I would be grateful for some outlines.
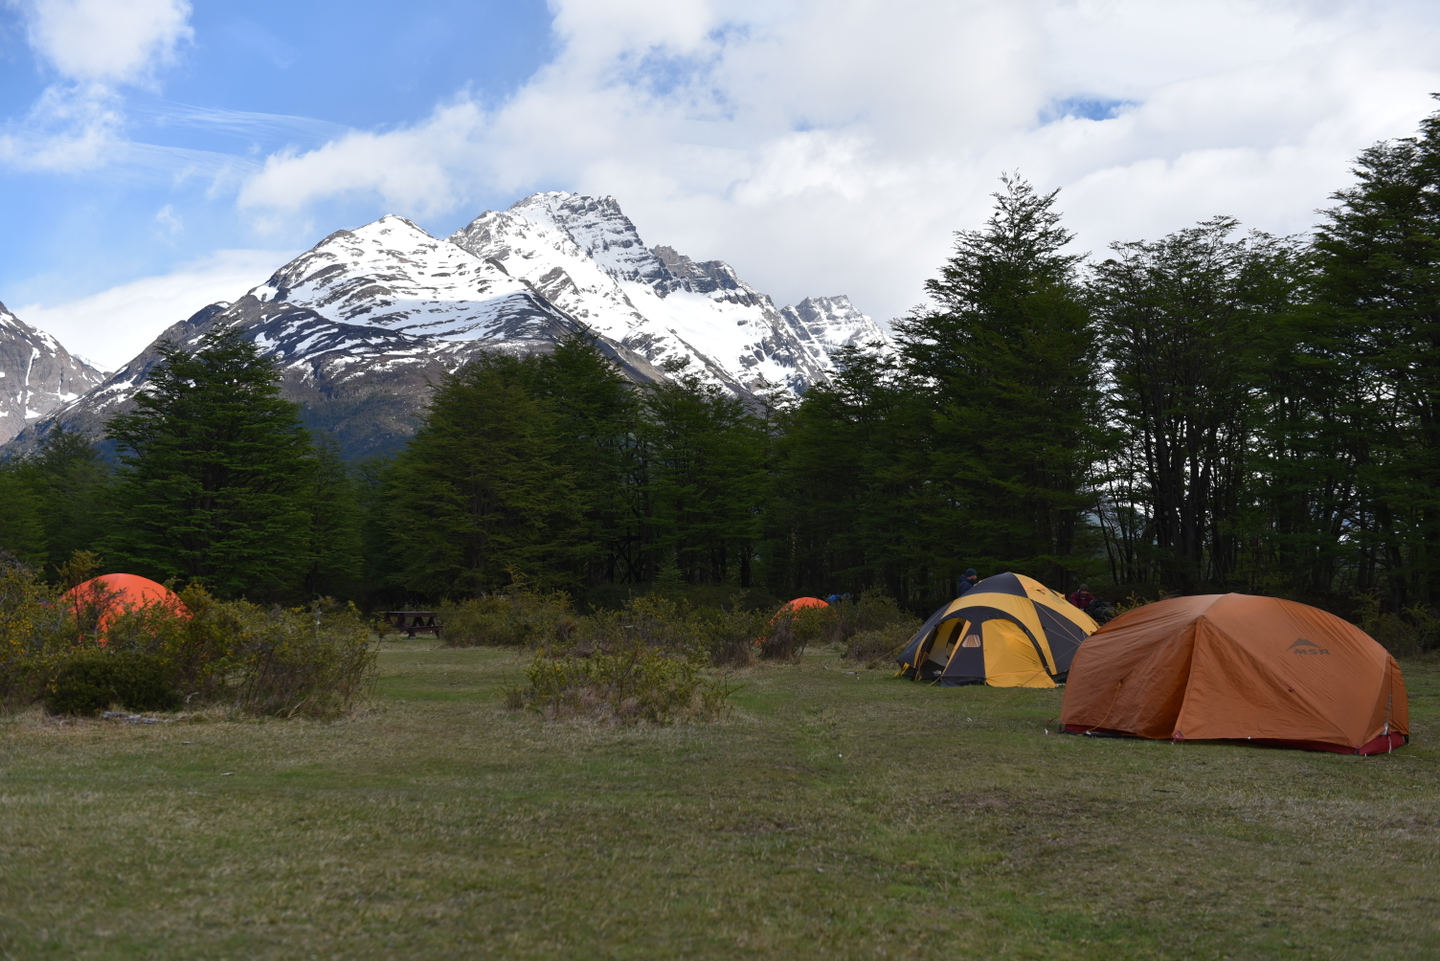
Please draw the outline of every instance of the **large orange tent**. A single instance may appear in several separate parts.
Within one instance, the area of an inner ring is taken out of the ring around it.
[[[1408,742],[1408,704],[1403,678],[1394,658],[1367,634],[1336,616],[1294,601],[1232,593],[1174,598],[1140,607],[1104,625],[1080,647],[1071,666],[1060,719],[1065,730],[1077,733],[1115,733],[1176,740],[1240,739],[1280,746],[1363,754],[1384,752]]]
[[[100,575],[81,583],[62,595],[74,606],[78,617],[86,609],[98,609],[97,631],[103,646],[105,630],[113,618],[129,610],[136,610],[155,605],[162,605],[177,614],[189,615],[181,599],[163,585],[142,576],[122,573]]]

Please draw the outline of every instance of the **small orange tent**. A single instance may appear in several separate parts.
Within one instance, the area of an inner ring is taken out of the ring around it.
[[[1403,677],[1393,657],[1362,630],[1329,613],[1292,601],[1233,593],[1174,598],[1143,606],[1102,626],[1078,649],[1071,667],[1061,713],[1062,728],[1073,733],[1116,733],[1176,740],[1242,739],[1279,746],[1362,754],[1385,752],[1408,742],[1408,703]]]
[[[827,602],[819,598],[806,596],[797,598],[785,603],[768,622],[771,628],[783,617],[793,616],[800,611],[809,608],[829,608],[830,606]],[[758,646],[765,644],[769,634],[768,627],[766,633],[755,639],[754,644]]]
[[[777,618],[785,613],[792,613],[807,608],[823,608],[829,606],[827,602],[820,598],[807,596],[796,598],[783,605],[776,615]]]
[[[100,636],[100,644],[104,644],[104,632],[113,618],[129,610],[135,610],[159,604],[182,616],[189,613],[177,595],[155,581],[137,575],[118,573],[99,576],[83,582],[65,593],[63,597],[73,603],[78,617],[87,608],[100,608],[97,631]]]

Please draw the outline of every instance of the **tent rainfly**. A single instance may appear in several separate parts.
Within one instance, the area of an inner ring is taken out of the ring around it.
[[[1293,601],[1233,593],[1179,597],[1145,605],[1109,622],[1084,644],[1073,664],[1062,707],[1062,729],[1076,733],[1109,733],[1170,740],[1245,740],[1276,746],[1361,754],[1387,752],[1408,742],[1408,703],[1403,677],[1392,655],[1360,629],[1329,613]]]
[[[985,578],[960,597],[942,607],[924,623],[897,660],[905,677],[938,681],[944,686],[983,683],[991,686],[1052,688],[1065,681],[1077,648],[1098,627],[1091,617],[1068,602],[1061,594],[1024,575],[1005,573]]]
[[[83,618],[83,612],[90,608],[97,616],[98,641],[103,646],[106,642],[105,634],[113,618],[127,611],[137,610],[155,605],[163,606],[173,613],[188,617],[189,613],[180,598],[163,585],[142,576],[123,573],[113,573],[92,578],[72,588],[62,596],[74,606],[77,618]]]

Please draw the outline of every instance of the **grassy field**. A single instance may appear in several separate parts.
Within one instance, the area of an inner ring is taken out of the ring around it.
[[[737,672],[734,715],[719,724],[631,729],[552,723],[502,709],[498,688],[522,667],[509,651],[432,649],[428,641],[386,644],[376,698],[343,722],[208,720],[141,725],[96,721],[57,723],[34,713],[0,719],[0,958],[452,958],[921,957],[950,958],[1440,958],[1440,838],[1439,663],[1407,662],[1414,731],[1410,748],[1366,759],[1239,746],[1088,739],[1055,735],[1060,692],[921,687],[814,652],[798,667],[765,665]]]

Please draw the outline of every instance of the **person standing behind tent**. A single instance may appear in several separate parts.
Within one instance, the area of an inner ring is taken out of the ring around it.
[[[959,580],[957,590],[957,597],[965,595],[978,582],[978,575],[975,569],[971,568],[966,570],[964,574]]]
[[[1088,588],[1088,584],[1081,584],[1077,590],[1068,596],[1067,600],[1074,606],[1084,611],[1088,611],[1091,604],[1095,602],[1098,598],[1089,592]]]

